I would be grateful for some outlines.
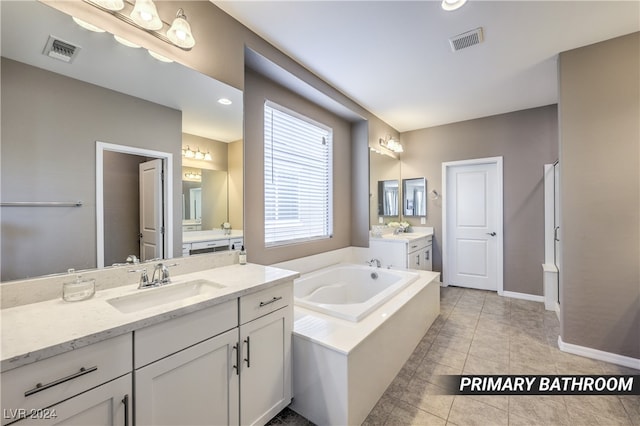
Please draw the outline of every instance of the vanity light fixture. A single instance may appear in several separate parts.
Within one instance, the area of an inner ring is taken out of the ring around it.
[[[456,10],[460,8],[465,4],[467,0],[442,0],[441,7],[446,11],[452,11]]]
[[[388,136],[383,139],[379,139],[379,143],[382,147],[387,149],[395,153],[401,153],[403,152],[403,148],[401,144],[391,136]]]
[[[181,8],[178,10],[171,26],[167,32],[167,38],[178,47],[190,49],[195,45],[195,40],[192,34],[190,25],[187,20],[184,10]]]
[[[184,174],[187,179],[197,180],[201,180],[201,175],[200,173],[188,172]]]
[[[134,23],[143,28],[149,30],[159,30],[163,28],[163,23],[160,18],[153,0],[135,0],[135,5],[133,11],[129,14]]]
[[[183,9],[179,8],[171,25],[161,19],[157,11],[155,3],[151,0],[82,0],[86,3],[102,11],[110,14],[118,19],[144,31],[167,43],[186,51],[190,50],[195,46],[196,42],[189,23]]]
[[[208,150],[205,154],[198,148],[194,152],[188,145],[186,148],[182,147],[182,156],[186,158],[194,159],[199,160],[212,161],[212,157],[209,151]]]

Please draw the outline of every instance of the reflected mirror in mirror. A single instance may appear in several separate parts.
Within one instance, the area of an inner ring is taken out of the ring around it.
[[[378,181],[378,212],[379,216],[398,216],[399,200],[399,184],[397,180]]]
[[[400,182],[400,163],[399,159],[386,154],[381,153],[377,151],[371,150],[369,158],[370,176],[370,226],[381,224],[385,222],[397,220],[400,212],[399,206],[401,200],[397,200],[396,215],[384,215],[384,206],[381,207],[381,201],[384,199],[379,196],[379,181],[391,181]]]
[[[227,217],[234,229],[242,229],[242,92],[176,63],[165,63],[152,58],[145,48],[132,49],[117,43],[109,33],[90,32],[76,25],[70,16],[40,2],[0,2],[2,57],[2,95],[1,196],[1,280],[5,281],[62,272],[70,268],[85,270],[113,262],[124,262],[125,258],[119,254],[113,259],[100,259],[100,228],[98,214],[97,142],[166,153],[172,156],[171,182],[165,182],[172,194],[173,203],[163,208],[172,213],[172,221],[165,223],[166,247],[166,257],[182,253],[182,233],[182,147],[188,144],[206,149],[204,139],[226,145],[224,167],[214,167],[227,173],[228,191],[221,191],[227,198]],[[50,35],[78,47],[74,60],[69,64],[42,53]],[[125,232],[123,225],[109,230],[112,244],[124,240],[137,242],[139,231]],[[52,204],[41,207],[7,206],[16,202],[73,202],[71,206]],[[104,207],[104,234],[108,223],[118,223],[120,214]],[[218,103],[220,97],[232,100],[231,106]],[[116,176],[111,185],[122,185]],[[210,227],[219,229],[219,222]]]
[[[412,179],[403,179],[403,216],[411,217],[422,216],[426,216],[426,187],[427,183],[425,178],[414,178]]]
[[[223,223],[228,221],[228,200],[227,193],[228,184],[227,171],[221,171],[183,167],[182,195],[183,199],[183,232],[197,231],[213,229],[219,229]]]

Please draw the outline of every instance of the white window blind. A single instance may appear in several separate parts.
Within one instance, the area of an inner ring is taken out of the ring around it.
[[[264,179],[265,209],[265,245],[270,246],[294,243],[331,237],[333,232],[332,213],[332,129],[269,101],[264,106]]]

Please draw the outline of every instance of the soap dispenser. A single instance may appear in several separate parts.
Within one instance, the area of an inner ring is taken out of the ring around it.
[[[69,275],[75,275],[75,280],[63,283],[63,293],[62,297],[64,301],[70,302],[81,301],[89,299],[95,294],[95,279],[82,279],[81,274],[75,274],[75,269],[69,269],[68,271]]]
[[[239,254],[239,264],[241,265],[245,265],[247,262],[247,254],[245,250],[244,245],[242,245]]]

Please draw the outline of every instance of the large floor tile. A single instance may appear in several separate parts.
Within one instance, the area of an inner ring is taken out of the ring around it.
[[[401,425],[407,425],[442,426],[446,425],[446,420],[436,416],[402,401],[399,401],[390,414],[385,424],[390,426]]]
[[[452,405],[448,420],[459,426],[482,426],[493,425],[497,426],[504,425],[508,425],[508,412],[471,398],[467,396],[456,396]]]
[[[454,399],[453,395],[445,395],[445,390],[418,377],[414,377],[406,388],[401,400],[411,405],[444,419],[448,418],[449,412]]]

